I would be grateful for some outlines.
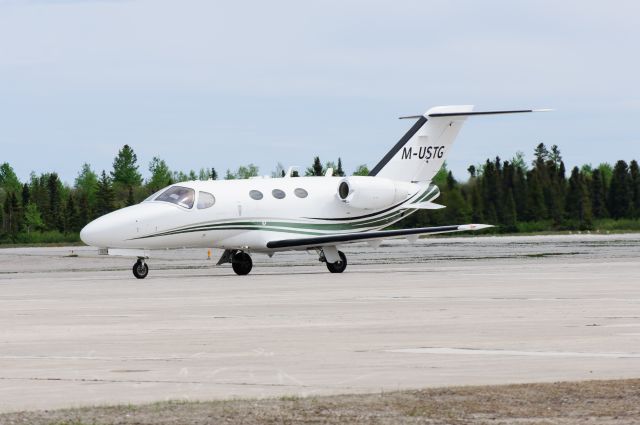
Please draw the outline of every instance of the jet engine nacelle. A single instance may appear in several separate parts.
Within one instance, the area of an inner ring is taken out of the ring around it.
[[[337,195],[338,199],[352,207],[365,210],[371,210],[383,208],[391,206],[404,200],[416,190],[416,185],[411,183],[391,180],[386,178],[363,176],[350,176],[341,180],[338,186]]]

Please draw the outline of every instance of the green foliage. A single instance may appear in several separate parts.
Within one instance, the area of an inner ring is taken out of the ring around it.
[[[123,186],[124,187],[132,187],[141,185],[142,181],[142,177],[138,171],[137,156],[133,150],[129,145],[125,145],[118,153],[113,163],[113,170],[111,174],[114,184]]]
[[[369,170],[366,164],[361,164],[363,165],[359,165],[354,172],[353,175],[358,176],[368,176],[370,171]]]
[[[520,151],[508,162],[498,158],[468,167],[469,177],[466,182],[458,182],[445,163],[432,181],[441,189],[441,197],[435,201],[448,207],[440,210],[420,210],[395,225],[410,227],[469,223],[491,223],[498,227],[487,231],[493,233],[589,230],[595,232],[613,232],[627,230],[640,230],[640,168],[637,161],[618,161],[614,167],[604,163],[594,167],[589,165],[573,168],[567,180],[560,149],[539,144],[534,150],[534,159],[529,167]],[[164,160],[155,156],[149,165],[150,177],[144,184],[138,178],[137,159],[132,149],[125,145],[114,160],[113,180],[105,170],[98,177],[88,164],[83,164],[71,188],[63,184],[56,173],[31,174],[28,182],[21,183],[8,163],[0,164],[0,242],[23,243],[78,242],[78,231],[92,219],[126,205],[131,205],[152,193],[178,181],[217,179],[215,168],[202,168],[197,172],[172,172]],[[319,157],[314,157],[313,165],[306,172],[322,176],[330,166],[336,176],[343,174],[341,157],[336,162],[330,161],[323,167]],[[248,178],[258,175],[258,167],[250,163],[234,172],[227,170],[226,179]],[[369,168],[363,164],[353,174],[367,176]],[[273,177],[283,176],[284,167],[279,163]]]
[[[84,163],[79,173],[75,180],[75,186],[76,190],[83,194],[87,197],[87,200],[90,205],[95,205],[97,188],[98,178],[97,174],[93,171],[88,163]]]
[[[589,192],[586,183],[586,178],[577,167],[574,167],[569,180],[569,188],[567,193],[566,202],[567,206],[566,210],[568,219],[574,221],[580,229],[587,229],[591,227],[592,223],[592,211],[591,202],[589,198]]]
[[[603,163],[599,164],[598,169],[600,172],[603,179],[604,184],[607,188],[610,185],[613,174],[613,168],[610,164],[606,163]]]
[[[104,170],[103,170],[100,178],[98,182],[97,198],[96,203],[96,216],[101,216],[107,214],[115,209],[114,202],[115,198],[111,180]]]
[[[334,175],[336,176],[343,177],[345,176],[345,173],[343,169],[341,158],[339,157],[338,159],[337,166],[334,171]]]
[[[608,200],[608,209],[611,215],[611,217],[617,219],[629,217],[632,215],[632,203],[631,180],[628,169],[628,165],[625,161],[621,160],[616,163],[614,168],[609,189]]]
[[[34,231],[40,231],[45,228],[45,224],[38,209],[37,204],[29,203],[25,209],[24,222],[24,226],[28,234]]]
[[[325,171],[320,160],[319,156],[314,157],[314,158],[312,166],[306,169],[305,176],[323,176],[325,172]]]
[[[151,161],[148,168],[151,174],[150,178],[147,182],[148,193],[154,193],[163,188],[172,184],[173,180],[172,174],[168,166],[165,161],[156,156]]]
[[[249,164],[245,166],[240,166],[235,173],[227,169],[225,180],[242,179],[246,179],[260,175],[259,174],[259,168],[253,164]]]
[[[13,193],[18,193],[22,190],[22,185],[9,163],[5,162],[5,163],[0,164],[0,188],[6,193],[15,192]]]

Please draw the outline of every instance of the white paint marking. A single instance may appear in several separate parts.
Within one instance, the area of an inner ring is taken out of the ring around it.
[[[550,351],[529,351],[503,350],[497,349],[493,350],[466,348],[452,348],[430,347],[414,348],[386,350],[386,352],[414,354],[465,355],[487,355],[510,356],[552,357],[572,357],[595,358],[640,358],[640,353],[622,353],[618,352],[602,353],[574,352]]]

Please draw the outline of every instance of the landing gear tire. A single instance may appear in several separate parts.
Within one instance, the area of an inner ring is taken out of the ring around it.
[[[144,279],[148,274],[149,270],[148,265],[144,262],[140,260],[139,260],[134,264],[133,268],[133,272],[134,276],[138,279]]]
[[[347,260],[346,256],[342,251],[338,251],[341,260],[337,262],[333,263],[326,262],[326,265],[328,269],[331,273],[341,273],[346,269],[347,265]]]
[[[248,253],[242,252],[238,252],[233,256],[232,263],[232,267],[234,271],[237,275],[248,275],[252,268],[252,262],[251,258]]]

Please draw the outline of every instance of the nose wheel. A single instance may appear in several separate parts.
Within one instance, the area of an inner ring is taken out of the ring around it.
[[[138,279],[144,279],[148,274],[149,270],[148,266],[144,260],[145,259],[138,259],[136,263],[134,264],[133,268],[133,272],[134,276]]]
[[[341,260],[333,263],[326,261],[326,265],[328,269],[331,273],[343,273],[347,266],[347,260],[346,256],[342,251],[338,251],[338,254]]]

